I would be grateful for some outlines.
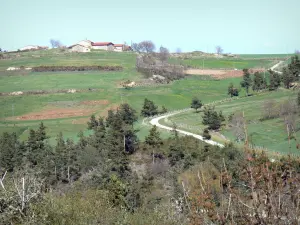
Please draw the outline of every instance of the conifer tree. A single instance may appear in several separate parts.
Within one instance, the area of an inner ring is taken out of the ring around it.
[[[241,81],[241,85],[244,89],[245,87],[246,93],[247,97],[248,96],[249,88],[249,86],[250,88],[252,84],[252,80],[248,69],[243,69],[243,81]]]
[[[95,115],[93,115],[90,117],[90,121],[87,123],[89,131],[90,130],[95,130],[98,126],[98,122],[95,117]]]
[[[285,88],[289,89],[291,84],[295,79],[295,76],[294,75],[289,69],[285,68],[283,70],[282,76],[282,80],[285,87]]]
[[[254,77],[252,89],[255,91],[257,91],[262,90],[266,88],[266,81],[261,73],[257,72],[255,72],[254,75]]]
[[[131,108],[129,104],[125,103],[123,104],[121,104],[119,110],[120,115],[124,123],[128,125],[133,125],[135,121],[136,122],[138,118],[136,114],[136,109],[135,111],[132,107]]]
[[[141,111],[141,115],[144,117],[148,117],[153,116],[158,114],[158,110],[156,105],[155,105],[153,101],[149,100],[146,98],[145,98],[143,107]]]

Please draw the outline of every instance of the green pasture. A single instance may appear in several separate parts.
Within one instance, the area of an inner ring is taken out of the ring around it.
[[[195,68],[214,69],[235,69],[254,68],[269,68],[274,65],[278,61],[263,59],[265,60],[258,59],[254,59],[232,58],[218,58],[193,57],[193,58],[181,59],[175,58],[171,59],[171,62],[175,62],[179,64]]]
[[[278,91],[262,93],[249,97],[242,98],[234,101],[217,104],[215,107],[217,111],[222,111],[226,118],[232,113],[240,112],[244,111],[248,126],[248,133],[250,142],[254,145],[263,147],[276,152],[285,153],[289,153],[287,135],[283,120],[279,118],[268,120],[262,122],[258,120],[262,117],[262,106],[265,100],[273,99],[279,102],[290,99],[296,99],[296,92],[282,89]],[[202,113],[195,113],[195,111],[188,112],[172,116],[166,121],[161,119],[161,123],[170,125],[174,122],[180,124],[184,130],[201,134],[205,126],[202,123]],[[226,126],[221,132],[225,137],[233,141],[235,139],[230,129]],[[296,149],[296,144],[295,140],[291,140],[291,153],[295,154],[299,154],[299,150]],[[213,139],[220,138],[216,135],[213,135]],[[300,123],[299,116],[298,118],[298,127]],[[296,134],[300,135],[299,130]]]
[[[0,60],[0,71],[4,72],[9,67],[18,67],[22,66],[27,67],[42,66],[40,65],[51,66],[77,66],[100,65],[118,65],[122,66],[126,69],[135,67],[136,54],[131,52],[118,52],[98,51],[94,51],[87,53],[74,53],[62,52],[56,49],[44,51],[46,50],[28,52],[14,53],[4,53],[11,55],[11,59],[4,60]]]
[[[0,97],[1,110],[0,117],[0,131],[16,131],[21,137],[26,138],[28,127],[33,128],[37,127],[40,121],[22,121],[11,118],[33,113],[38,113],[50,107],[75,109],[85,107],[80,105],[80,101],[91,100],[108,100],[110,104],[106,105],[86,106],[87,108],[92,107],[95,111],[95,115],[104,115],[107,110],[112,106],[116,106],[122,102],[127,102],[140,113],[145,98],[153,100],[160,110],[163,105],[169,110],[181,109],[188,107],[193,96],[201,96],[202,101],[206,103],[216,100],[219,100],[227,97],[227,87],[229,82],[233,82],[237,85],[241,79],[234,79],[215,81],[217,80],[202,80],[197,76],[191,76],[185,79],[176,81],[168,85],[153,87],[136,87],[128,90],[123,88],[119,88],[113,83],[119,79],[123,79],[123,76],[114,72],[109,72],[105,75],[99,76],[96,74],[90,74],[86,76],[86,84],[82,82],[77,83],[76,80],[80,78],[80,74],[74,73],[74,77],[70,74],[61,75],[61,77],[65,76],[60,83],[59,89],[71,82],[75,84],[80,85],[79,88],[84,88],[87,84],[100,90],[89,92],[62,94],[61,93],[40,95],[32,95],[10,96]],[[60,119],[45,120],[44,122],[51,132],[50,137],[55,138],[57,129],[65,133],[67,137],[72,137],[76,138],[78,131],[86,129],[86,124],[72,124],[73,118],[64,118]],[[52,89],[57,87],[51,85],[51,82],[43,82],[46,76],[55,76],[58,82],[60,75],[42,75],[32,75],[24,77],[22,82],[28,83],[28,89],[32,90],[31,86],[31,82],[26,81],[26,79],[38,79],[34,82],[41,83],[38,89],[47,90]],[[13,89],[14,85],[4,80],[14,78],[5,76],[3,78],[6,85],[1,86],[0,92],[16,90],[18,89]],[[148,133],[149,127],[141,127],[138,122],[136,125],[140,130],[139,135],[142,139]],[[106,83],[106,85],[92,86],[97,84],[98,76],[100,82]],[[87,119],[90,115],[81,117]],[[65,86],[69,88],[74,88],[74,86]],[[162,135],[169,135],[169,132]]]

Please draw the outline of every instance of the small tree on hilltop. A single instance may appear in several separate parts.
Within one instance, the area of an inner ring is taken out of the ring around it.
[[[155,105],[153,101],[149,100],[146,98],[145,98],[143,107],[141,111],[141,115],[144,117],[148,117],[153,116],[158,114],[158,110],[156,105]]]
[[[161,46],[159,50],[158,58],[159,58],[162,63],[167,62],[168,58],[169,58],[170,54],[168,49],[162,46]]]
[[[218,45],[219,46],[214,47],[216,48],[216,52],[218,55],[222,54],[224,50],[223,49],[222,47]]]
[[[150,53],[154,52],[155,48],[155,46],[153,42],[151,41],[143,41],[138,44],[140,46],[137,48],[144,52],[149,53]]]
[[[198,111],[196,110],[201,108],[203,104],[202,104],[201,100],[200,100],[196,97],[195,97],[192,99],[191,108],[193,108],[197,111],[196,112]]]
[[[252,81],[251,76],[248,69],[243,69],[243,81],[241,81],[241,85],[244,89],[245,87],[246,93],[246,94],[248,97],[249,87],[251,87]]]

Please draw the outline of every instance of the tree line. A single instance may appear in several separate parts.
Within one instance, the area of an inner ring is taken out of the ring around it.
[[[250,73],[248,69],[243,69],[243,79],[240,83],[241,87],[245,89],[247,97],[249,94],[249,90],[251,87],[253,91],[270,90],[270,91],[277,90],[282,84],[286,89],[290,89],[293,85],[294,86],[293,82],[299,81],[300,73],[300,61],[298,55],[294,55],[296,56],[292,56],[291,61],[287,66],[283,68],[282,75],[272,70],[269,70],[269,83],[265,76],[261,73],[255,72],[252,78]],[[239,95],[239,89],[230,83],[228,87],[228,93],[231,97]]]

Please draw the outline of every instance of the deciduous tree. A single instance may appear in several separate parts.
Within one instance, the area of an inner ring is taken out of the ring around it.
[[[220,45],[219,45],[215,47],[216,51],[216,52],[218,55],[222,54],[224,50],[223,49]]]
[[[162,63],[167,62],[168,58],[169,58],[170,54],[168,49],[162,46],[161,46],[159,50],[159,52],[158,56],[160,60]]]

